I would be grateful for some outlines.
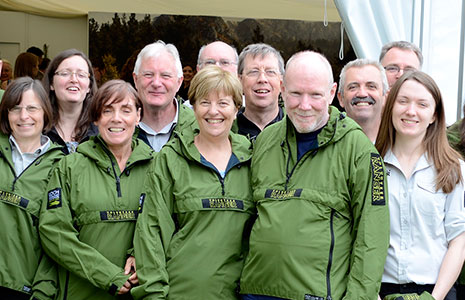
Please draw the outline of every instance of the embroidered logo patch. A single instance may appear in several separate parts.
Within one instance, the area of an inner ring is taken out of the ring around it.
[[[384,171],[382,162],[380,154],[375,153],[371,153],[371,158],[372,180],[372,205],[385,205],[386,199],[385,195],[384,176]]]
[[[61,190],[61,188],[56,188],[56,189],[49,191],[48,194],[47,209],[52,209],[60,207],[62,207]]]
[[[288,190],[268,189],[267,189],[265,193],[265,199],[275,199],[280,200],[292,198],[297,197],[297,198],[301,196],[302,190],[303,189],[289,190]]]
[[[306,294],[304,298],[304,300],[324,300],[324,298],[322,297],[315,296],[308,294]]]
[[[100,216],[102,221],[119,221],[132,220],[136,220],[138,215],[138,211],[134,210],[114,210],[112,211],[102,211],[100,212]]]
[[[142,212],[145,199],[146,194],[144,193],[142,193],[139,199],[139,204],[138,213],[141,214]]]
[[[238,209],[242,210],[244,209],[244,205],[243,201],[239,200],[230,199],[222,198],[208,198],[206,199],[202,199],[202,206],[203,208],[222,209]]]
[[[26,208],[28,206],[29,200],[9,192],[4,191],[0,191],[0,201],[2,201],[6,202]]]

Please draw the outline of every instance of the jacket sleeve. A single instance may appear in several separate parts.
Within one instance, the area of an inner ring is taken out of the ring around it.
[[[363,299],[368,300],[376,299],[379,289],[382,276],[389,243],[389,220],[387,181],[384,165],[381,157],[371,144],[371,152],[367,151],[361,151],[355,162],[354,171],[351,175],[350,181],[351,197],[351,203],[353,219],[353,233],[355,238],[351,255],[350,268],[346,293],[344,299],[359,300]]]
[[[73,213],[70,202],[70,194],[71,190],[78,187],[73,186],[72,169],[77,172],[79,167],[70,168],[67,164],[67,157],[61,160],[59,166],[55,168],[49,181],[45,200],[42,205],[41,214],[39,224],[39,230],[43,247],[47,254],[55,261],[68,270],[92,283],[94,286],[107,291],[111,294],[116,294],[130,276],[125,274],[122,267],[116,266],[94,248],[79,240],[79,231],[74,227],[73,217]]]
[[[168,169],[167,164],[168,159],[162,154],[158,154],[152,163],[147,176],[141,200],[144,199],[140,214],[137,222],[134,239],[134,246],[137,272],[140,285],[130,290],[135,299],[166,299],[169,289],[169,278],[166,266],[166,253],[175,229],[175,224],[172,218],[173,188],[173,180]]]

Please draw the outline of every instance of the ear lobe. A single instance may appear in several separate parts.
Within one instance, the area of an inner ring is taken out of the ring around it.
[[[54,89],[53,85],[50,85],[50,90],[54,91]]]

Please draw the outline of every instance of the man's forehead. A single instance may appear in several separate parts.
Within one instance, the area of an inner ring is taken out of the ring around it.
[[[234,59],[235,55],[233,50],[229,45],[220,43],[216,43],[218,44],[213,44],[207,45],[202,53],[203,60],[204,59],[211,59],[209,58],[218,59],[222,59],[220,58],[227,59]]]
[[[354,66],[347,69],[346,74],[346,85],[347,85],[354,82],[372,82],[381,83],[382,79],[380,70],[376,67],[372,65],[366,65],[364,66]]]
[[[396,64],[402,66],[408,66],[418,68],[420,67],[420,62],[415,52],[409,49],[404,49],[393,47],[386,53],[382,61],[383,66],[386,66],[390,64]]]

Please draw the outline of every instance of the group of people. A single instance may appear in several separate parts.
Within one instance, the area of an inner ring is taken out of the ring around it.
[[[4,175],[0,181],[0,240],[5,241],[0,249],[0,295],[7,299],[231,299],[260,300],[293,299],[317,300],[330,299],[463,299],[457,282],[465,257],[464,163],[459,152],[465,152],[465,121],[449,128],[452,149],[447,139],[444,106],[439,89],[431,77],[420,71],[423,56],[415,45],[398,41],[383,46],[379,62],[360,58],[344,66],[337,87],[330,64],[321,52],[305,51],[296,53],[285,63],[278,50],[266,44],[250,44],[240,53],[220,40],[200,48],[196,70],[183,70],[176,46],[159,41],[144,47],[137,56],[133,76],[136,89],[123,80],[109,80],[98,89],[90,60],[76,49],[65,50],[52,60],[40,82],[29,77],[16,78],[9,85],[0,104],[0,167]],[[335,95],[346,113],[330,105]],[[175,96],[181,87],[187,90],[183,101]]]

